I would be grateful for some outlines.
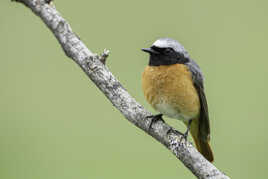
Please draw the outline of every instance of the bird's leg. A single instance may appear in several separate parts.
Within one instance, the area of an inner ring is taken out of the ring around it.
[[[192,120],[191,118],[188,122],[187,129],[185,133],[183,135],[184,139],[187,140],[188,135],[192,121]]]
[[[165,123],[165,122],[162,117],[164,115],[162,114],[159,114],[155,115],[148,116],[145,118],[151,118],[151,121],[149,127],[149,131],[151,128],[153,123],[154,123],[159,120],[160,120]]]

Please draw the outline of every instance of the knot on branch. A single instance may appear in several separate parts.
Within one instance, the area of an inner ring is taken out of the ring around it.
[[[106,61],[109,55],[110,51],[106,49],[105,48],[102,54],[101,54],[99,59],[105,66],[106,62]]]

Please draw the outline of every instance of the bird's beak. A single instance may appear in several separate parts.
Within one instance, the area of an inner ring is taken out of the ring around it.
[[[151,48],[142,48],[142,51],[146,52],[150,54],[159,54],[159,52]]]

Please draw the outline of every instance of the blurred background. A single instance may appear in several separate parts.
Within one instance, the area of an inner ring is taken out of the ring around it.
[[[20,4],[2,0],[0,4],[0,169],[0,179],[19,179],[128,178],[152,178],[156,179],[169,178],[180,178],[189,179],[196,178],[167,149],[130,123],[117,111],[74,62],[65,56],[60,46],[50,31],[31,11]],[[148,61],[148,55],[141,52],[140,48],[149,47],[158,37],[171,37],[181,42],[200,66],[206,78],[205,84],[211,121],[212,135],[211,143],[215,156],[215,166],[233,178],[267,178],[267,149],[268,145],[267,128],[268,124],[267,115],[268,99],[267,64],[268,1],[263,0],[249,1],[238,0],[214,1],[210,0],[206,1],[185,0],[175,1],[168,0],[164,1],[143,0],[129,1],[104,1],[100,0],[82,1],[64,1],[56,0],[55,5],[88,47],[95,53],[101,53],[105,47],[112,51],[106,65],[136,99],[149,110],[156,113],[145,101],[141,88],[141,74]],[[182,131],[186,129],[182,122],[165,118],[167,123]]]

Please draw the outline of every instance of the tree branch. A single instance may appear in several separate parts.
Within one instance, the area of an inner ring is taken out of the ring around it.
[[[230,179],[227,176],[217,169],[214,165],[209,162],[193,147],[191,143],[182,139],[182,135],[178,134],[174,129],[162,121],[158,121],[152,124],[152,128],[149,130],[151,119],[146,118],[146,116],[152,115],[132,97],[128,93],[126,90],[108,69],[105,65],[105,60],[108,56],[108,52],[106,51],[100,56],[92,53],[72,30],[69,24],[59,13],[54,6],[46,0],[12,0],[22,3],[28,7],[38,16],[39,16],[56,37],[66,55],[76,62],[87,75],[105,95],[111,102],[125,117],[129,121],[141,129],[168,148],[197,178],[206,179]]]

